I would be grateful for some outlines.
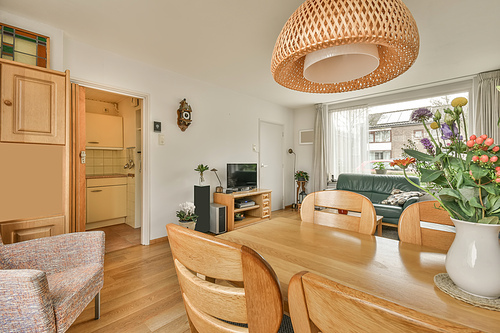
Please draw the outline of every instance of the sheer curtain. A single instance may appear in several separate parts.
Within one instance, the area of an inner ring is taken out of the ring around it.
[[[316,104],[316,112],[314,134],[313,168],[312,178],[313,182],[313,191],[317,191],[324,190],[327,186],[329,150],[330,151],[328,139],[327,141],[329,131],[328,126],[329,123],[328,118],[328,106],[325,104]]]
[[[362,173],[364,168],[361,165],[369,160],[368,133],[369,124],[368,121],[368,108],[364,106],[351,108],[332,110],[329,113],[329,136],[328,138],[330,149],[328,168],[329,172],[337,178],[340,173]]]
[[[500,93],[496,88],[496,86],[500,86],[500,70],[499,70],[478,74],[474,81],[474,97],[473,95],[474,106],[471,117],[472,121],[472,128],[469,132],[477,135],[486,134],[491,137],[497,142],[500,142],[500,129],[497,124],[500,114]]]

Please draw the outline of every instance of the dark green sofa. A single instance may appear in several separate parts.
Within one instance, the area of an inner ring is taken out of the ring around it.
[[[381,204],[380,202],[386,199],[390,196],[393,189],[399,189],[406,192],[415,191],[422,191],[408,182],[404,176],[394,175],[364,174],[346,174],[339,175],[336,187],[337,190],[343,190],[355,192],[363,195],[369,198],[372,202],[378,215],[384,216],[382,220],[383,224],[388,224],[397,225],[402,211],[411,204],[419,201],[419,197],[413,197],[407,200],[403,206],[396,206]],[[408,177],[415,183],[421,185],[418,177]]]

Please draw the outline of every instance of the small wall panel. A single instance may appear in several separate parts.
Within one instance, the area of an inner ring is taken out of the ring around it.
[[[1,132],[0,139],[4,142],[55,144],[65,145],[66,108],[65,89],[66,76],[36,71],[20,67],[2,65],[2,72]]]
[[[0,230],[2,238],[4,244],[9,244],[44,237],[54,236],[65,233],[65,216],[56,216],[58,217],[53,217],[30,220],[12,222],[0,224]]]

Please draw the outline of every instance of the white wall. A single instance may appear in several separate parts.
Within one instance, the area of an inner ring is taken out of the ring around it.
[[[221,179],[226,180],[226,162],[258,162],[258,154],[252,151],[252,144],[258,144],[258,119],[285,125],[285,147],[292,147],[293,111],[271,103],[224,89],[114,54],[80,42],[66,35],[61,31],[2,12],[0,18],[9,24],[33,30],[50,36],[56,53],[53,57],[54,69],[62,70],[69,69],[71,78],[129,91],[142,92],[149,95],[149,117],[143,127],[150,139],[150,157],[144,163],[150,163],[150,216],[151,222],[150,239],[166,236],[165,224],[176,221],[175,212],[181,202],[193,200],[193,184],[197,183],[198,177],[194,169],[200,163],[208,164],[210,168],[218,168]],[[184,97],[193,109],[193,123],[184,133],[176,125],[176,110]],[[161,121],[166,144],[162,146],[158,144],[158,134],[152,132],[153,121]],[[293,188],[288,182],[285,186],[285,204],[289,205],[294,201]],[[206,178],[214,190],[218,184],[214,173],[210,172]],[[285,179],[292,179],[292,165],[285,165]],[[60,48],[63,44],[63,62],[60,66]]]
[[[306,188],[307,194],[313,191],[312,185],[314,180],[313,177],[313,144],[299,144],[299,130],[307,130],[314,129],[315,115],[315,108],[313,104],[312,106],[294,110],[294,122],[293,139],[294,144],[293,148],[296,154],[297,158],[296,170],[306,171],[311,176]],[[293,161],[293,155],[289,155],[290,161]]]

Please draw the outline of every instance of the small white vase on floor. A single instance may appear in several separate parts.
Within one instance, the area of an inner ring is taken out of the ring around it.
[[[193,230],[195,230],[196,222],[197,221],[179,221],[179,225],[186,228]]]
[[[500,297],[500,246],[499,239],[500,225],[475,223],[458,220],[451,218],[456,228],[456,233],[455,238],[446,256],[446,269],[448,274],[451,279],[458,287],[467,292],[476,296],[494,299]]]

